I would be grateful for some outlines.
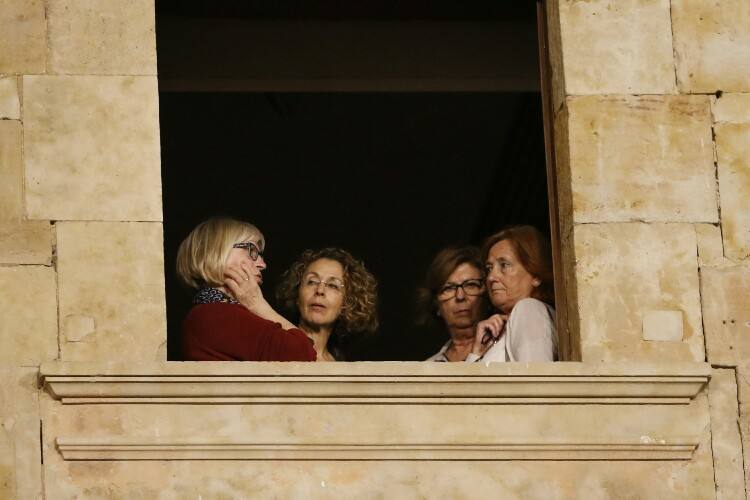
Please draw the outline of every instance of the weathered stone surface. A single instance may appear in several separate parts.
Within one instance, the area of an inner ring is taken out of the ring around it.
[[[672,27],[674,34],[674,40],[678,85],[681,92],[714,92],[718,90],[737,92],[750,91],[750,3],[745,0],[715,0],[710,2],[702,0],[672,0]]]
[[[734,369],[714,369],[712,374],[708,394],[711,419],[711,444],[713,456],[717,500],[733,500],[745,497],[742,443],[738,425],[739,413],[738,396]]]
[[[637,220],[671,222],[718,222],[718,216],[709,101],[707,96],[633,96],[629,97],[581,97],[568,99],[570,150],[570,169],[572,186],[573,214],[575,222],[600,222]]]
[[[0,264],[40,264],[49,265],[51,261],[51,234],[49,221],[25,221],[22,196],[23,182],[23,175],[21,154],[22,128],[20,121],[10,120],[0,120]]]
[[[727,122],[750,123],[750,93],[723,93],[720,99],[712,95],[712,109],[715,122]]]
[[[715,266],[722,265],[724,261],[722,237],[720,226],[711,224],[695,224],[698,248],[699,266]]]
[[[154,77],[24,76],[24,134],[26,177],[26,201],[29,218],[56,220],[162,220],[157,85]]]
[[[50,51],[49,58],[49,68],[52,73],[65,74],[156,75],[154,0],[131,0],[124,2],[117,0],[49,0],[47,9]]]
[[[701,268],[701,294],[708,361],[713,365],[739,366],[746,362],[750,368],[750,268],[739,266],[722,268]]]
[[[46,49],[46,30],[45,9],[44,0],[3,0],[0,10],[0,74],[19,73],[41,73],[45,71]]]
[[[17,77],[0,77],[0,119],[19,119],[20,115],[20,103],[18,91]]]
[[[156,223],[75,222],[58,222],[57,226],[60,320],[66,339],[61,344],[61,357],[67,361],[75,361],[104,359],[159,360],[160,347],[166,340],[162,224]]]
[[[23,187],[22,152],[22,129],[20,121],[0,120],[0,222],[21,220],[23,213],[22,191]]]
[[[741,405],[741,415],[739,424],[741,436],[742,436],[743,452],[744,457],[750,456],[750,414],[748,414],[747,408]],[[744,461],[745,477],[746,477],[745,484],[745,490],[750,492],[750,461],[746,460]]]
[[[704,355],[701,320],[695,231],[691,225],[626,223],[616,224],[579,225],[574,228],[574,238],[582,359],[587,362],[606,362],[626,360],[686,360],[703,361]],[[641,330],[644,313],[654,310],[682,311],[684,334],[682,342],[648,342],[641,339]]]
[[[2,364],[0,368],[0,451],[0,499],[32,499],[41,498],[41,476],[39,424],[40,420],[37,381],[37,367],[25,368]]]
[[[57,308],[55,274],[52,268],[41,266],[15,266],[13,267],[0,267],[0,303],[0,343],[3,347],[0,351],[0,362],[21,365],[36,365],[42,362],[56,359],[58,354],[57,327]]]
[[[683,337],[683,320],[681,311],[647,311],[643,313],[643,339],[647,341],[680,342]]]
[[[35,264],[50,265],[52,256],[52,238],[50,222],[45,221],[21,221],[17,222],[0,222],[0,264]]]
[[[629,498],[713,498],[714,486],[710,444],[709,411],[705,391],[688,404],[600,405],[450,405],[446,404],[386,405],[349,404],[344,406],[319,404],[204,404],[188,406],[158,402],[151,404],[122,404],[64,405],[42,394],[46,494],[54,498],[96,497],[115,498],[182,498],[187,496],[209,498],[275,497],[284,498],[484,498],[594,499]],[[486,443],[555,441],[609,443],[624,440],[650,444],[688,440],[700,443],[691,460],[642,462],[628,461],[360,461],[210,461],[64,461],[54,440],[76,438],[93,441],[141,440],[146,443],[187,439],[209,443],[322,443]],[[470,413],[473,425],[445,426],[445,422],[463,422]],[[145,394],[158,395],[155,389],[142,386]],[[225,363],[219,369],[230,373],[232,367]]]
[[[721,205],[722,231],[724,243],[724,251],[726,256],[733,259],[746,259],[750,256],[750,122],[742,124],[728,123],[715,125],[716,146],[718,161],[718,171]]]
[[[648,0],[632,1],[610,0],[591,0],[587,1],[561,0],[559,4],[566,91],[569,95],[604,94],[655,94],[674,93],[676,89],[670,21],[670,0]]]

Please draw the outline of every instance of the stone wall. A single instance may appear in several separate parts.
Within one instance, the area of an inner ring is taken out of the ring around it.
[[[120,359],[134,361],[165,360],[165,322],[158,104],[153,0],[3,0],[0,6],[0,291],[0,362],[2,366],[0,413],[0,498],[32,499],[42,495],[39,434],[40,422],[36,377],[39,364],[50,361]]]
[[[717,498],[745,498],[740,435],[748,453],[750,441],[750,420],[747,378],[750,373],[750,184],[750,3],[744,0],[596,0],[590,1],[562,0],[550,4],[556,118],[558,174],[563,181],[559,195],[568,275],[567,292],[574,307],[569,310],[571,336],[579,336],[583,361],[667,360],[708,361],[716,370],[709,391],[712,413],[712,428]]]
[[[615,498],[746,498],[743,450],[750,450],[750,197],[750,4],[745,0],[549,0],[548,8],[562,248],[568,309],[566,325],[581,368],[478,369],[453,380],[434,374],[435,384],[508,381],[543,373],[542,380],[599,380],[600,365],[621,367],[615,377],[637,378],[638,399],[620,389],[601,394],[596,383],[565,399],[544,399],[532,383],[516,394],[457,392],[467,406],[422,400],[399,406],[388,400],[333,399],[323,404],[307,400],[261,401],[244,389],[227,400],[222,391],[199,393],[205,398],[161,401],[152,386],[170,374],[200,384],[201,378],[165,365],[165,331],[158,112],[153,0],[4,0],[0,9],[0,291],[0,498],[178,498],[200,490],[206,498],[262,495],[339,497],[356,490],[358,496],[441,497],[501,496],[531,498]],[[265,429],[279,452],[288,443],[298,452],[326,432],[333,443],[371,444],[406,461],[382,460],[383,455],[344,455],[355,462],[333,462],[331,446],[318,459],[234,461],[167,460],[163,446],[197,450],[201,443],[185,443],[186,433],[213,432],[230,459],[254,429]],[[67,371],[69,362],[80,362],[84,388],[108,373],[131,377],[141,391],[128,398],[66,401],[48,385],[38,388],[39,365],[46,379]],[[692,383],[706,360],[713,368],[711,384],[686,396],[651,395],[651,379],[662,377],[666,386]],[[381,391],[425,376],[418,365],[394,368],[391,379],[360,368],[362,376],[385,377]],[[140,442],[161,461],[129,461],[114,453]],[[537,439],[544,441],[522,462],[502,453]],[[150,362],[148,369],[117,372],[105,362]],[[448,461],[425,463],[422,445]],[[473,434],[464,427],[467,420],[487,426]],[[477,461],[459,461],[495,445]],[[208,429],[187,418],[189,414],[205,419]],[[334,368],[309,367],[321,377]],[[269,365],[269,375],[284,372]],[[603,442],[585,443],[586,435]]]

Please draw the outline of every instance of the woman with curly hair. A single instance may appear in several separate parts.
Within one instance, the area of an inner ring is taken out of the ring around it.
[[[341,361],[345,358],[341,343],[342,339],[351,334],[374,333],[378,326],[377,311],[377,282],[374,276],[367,270],[362,262],[356,259],[348,252],[339,248],[325,248],[320,250],[305,250],[297,261],[284,273],[276,294],[281,305],[296,321],[299,326],[313,341],[318,361]]]

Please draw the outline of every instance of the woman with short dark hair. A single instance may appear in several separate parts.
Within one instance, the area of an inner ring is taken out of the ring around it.
[[[378,328],[377,307],[377,280],[365,267],[364,263],[342,248],[325,248],[318,250],[305,250],[284,274],[276,292],[277,298],[283,308],[313,341],[318,361],[341,361],[346,359],[343,341],[353,335],[374,333]]]
[[[485,283],[490,302],[498,312],[478,324],[471,354],[467,357],[467,361],[544,361],[554,361],[557,357],[557,339],[553,303],[554,293],[550,246],[546,238],[533,226],[515,226],[503,230],[489,237],[482,246],[485,265]]]
[[[186,237],[179,247],[176,262],[177,275],[184,284],[196,291],[191,309],[183,322],[183,355],[186,360],[290,361],[313,361],[317,358],[312,344],[305,334],[271,308],[261,293],[262,273],[266,268],[263,252],[265,243],[262,233],[253,224],[226,217],[214,217],[200,224]]]
[[[444,362],[451,361],[464,361],[472,349],[477,324],[486,314],[486,299],[484,295],[484,278],[479,250],[474,247],[453,247],[441,250],[434,258],[427,271],[423,285],[418,291],[418,305],[421,311],[419,321],[423,325],[438,326],[446,332],[450,338],[435,355],[426,360]]]

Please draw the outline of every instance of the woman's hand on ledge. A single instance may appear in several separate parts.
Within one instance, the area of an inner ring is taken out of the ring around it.
[[[486,352],[502,335],[504,326],[507,319],[506,315],[495,314],[486,319],[477,323],[474,341],[472,348],[472,353],[479,357],[483,356]]]

